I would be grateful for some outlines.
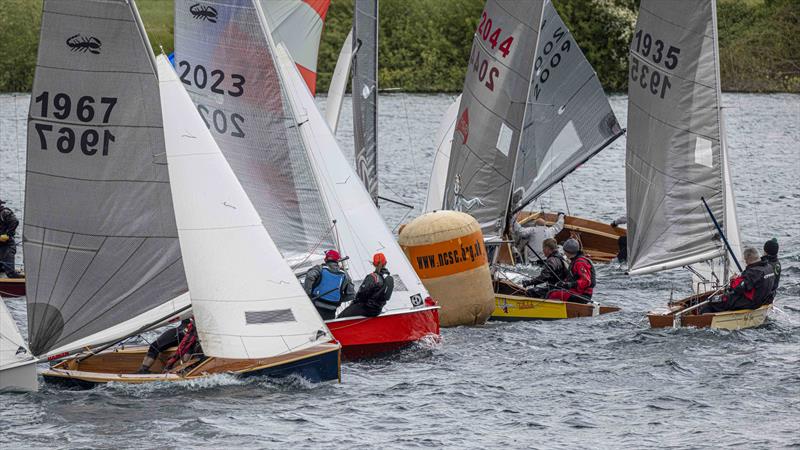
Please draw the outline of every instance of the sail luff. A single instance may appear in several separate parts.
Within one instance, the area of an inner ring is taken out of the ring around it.
[[[356,0],[354,6],[353,30],[352,95],[355,154],[354,155],[357,172],[376,205],[378,200],[378,156],[377,152],[378,120],[378,0]]]
[[[353,32],[351,28],[341,48],[328,90],[325,113],[326,122],[333,133],[336,134],[338,127],[341,110],[349,76],[353,57],[352,40]]]

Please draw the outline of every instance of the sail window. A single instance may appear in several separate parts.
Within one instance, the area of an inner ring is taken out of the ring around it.
[[[711,168],[713,164],[712,142],[709,140],[701,137],[697,137],[695,144],[694,159],[696,164]]]
[[[547,153],[556,152],[563,155],[571,155],[578,151],[583,145],[573,121],[571,119],[562,129],[549,148]]]
[[[245,311],[246,325],[286,322],[292,322],[296,321],[295,317],[291,310],[292,309],[283,309],[279,310],[259,311]]]
[[[513,130],[504,123],[501,123],[497,141],[496,148],[501,152],[507,157],[509,153],[510,148],[513,135]]]

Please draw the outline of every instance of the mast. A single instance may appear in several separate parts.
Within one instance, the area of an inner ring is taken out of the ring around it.
[[[378,0],[356,0],[354,5],[353,34],[352,92],[354,137],[354,155],[357,172],[370,194],[374,203],[378,204],[379,191],[378,176],[378,32]]]

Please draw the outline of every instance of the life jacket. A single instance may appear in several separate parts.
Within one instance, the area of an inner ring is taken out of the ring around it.
[[[165,365],[165,369],[169,370],[175,363],[181,360],[185,355],[189,355],[198,341],[198,337],[196,331],[193,320],[187,326],[185,330],[185,334],[181,340],[176,351],[169,359]]]
[[[595,268],[591,260],[583,254],[579,254],[571,262],[569,270],[576,282],[578,277],[574,276],[577,274],[575,266],[578,261],[582,261],[590,266],[590,279],[591,281],[589,286],[586,290],[587,294],[593,294],[593,289],[596,285],[596,273]]]
[[[312,289],[312,295],[314,299],[337,305],[341,302],[341,288],[345,281],[346,277],[345,273],[341,272],[338,273],[331,270],[326,266],[322,266],[320,273],[321,272],[318,284]]]

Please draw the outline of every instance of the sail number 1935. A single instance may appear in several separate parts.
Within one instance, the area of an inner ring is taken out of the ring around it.
[[[678,66],[681,49],[672,45],[668,45],[660,39],[656,39],[649,33],[641,29],[635,33],[631,50],[641,56],[641,60],[638,56],[632,56],[630,62],[630,81],[662,99],[672,86],[669,75],[658,66],[662,65],[666,70],[673,70]]]

